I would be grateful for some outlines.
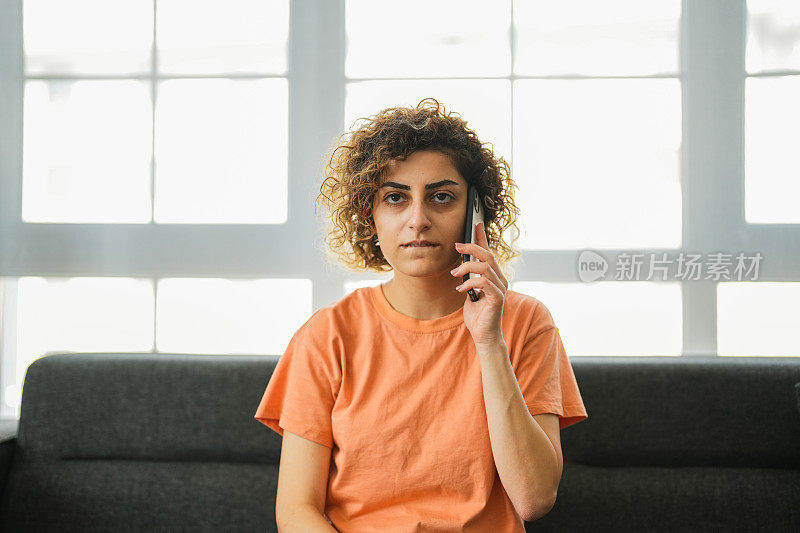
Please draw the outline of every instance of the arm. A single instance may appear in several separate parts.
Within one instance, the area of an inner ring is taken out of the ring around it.
[[[301,506],[297,505],[291,510],[289,516],[284,518],[284,521],[278,523],[278,529],[279,533],[287,532],[334,532],[336,531],[324,517],[316,508],[309,506]]]
[[[324,511],[330,463],[331,449],[327,447],[284,430],[281,450],[276,503],[276,521],[280,532],[337,532],[324,516]]]
[[[510,362],[505,342],[496,345],[477,347],[481,367],[484,397],[493,456],[500,479],[510,499],[522,518],[527,521],[535,520],[547,514],[554,505],[563,467],[560,443],[558,415],[552,414],[530,415]]]
[[[450,272],[456,277],[468,272],[479,273],[481,277],[471,278],[455,289],[463,292],[471,288],[480,288],[484,295],[475,301],[465,300],[463,313],[465,323],[475,341],[481,369],[484,399],[493,458],[502,484],[519,515],[526,521],[532,521],[545,515],[554,506],[562,468],[558,415],[552,414],[530,415],[509,358],[508,349],[503,336],[502,315],[509,284],[489,247],[483,221],[476,227],[476,243],[456,243],[456,249],[463,253],[471,253],[478,261],[468,261]]]

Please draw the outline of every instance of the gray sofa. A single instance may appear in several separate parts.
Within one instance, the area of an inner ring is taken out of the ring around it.
[[[142,354],[58,354],[39,358],[28,369],[24,386],[18,435],[6,435],[0,445],[0,481],[3,485],[0,520],[4,531],[276,531],[274,508],[281,438],[252,417],[276,362],[275,357]],[[562,431],[564,471],[556,505],[546,517],[526,525],[527,531],[800,531],[800,417],[795,383],[800,382],[800,358],[572,357],[572,363],[590,418]]]

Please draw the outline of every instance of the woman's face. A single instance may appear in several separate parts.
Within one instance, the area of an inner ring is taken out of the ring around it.
[[[428,276],[445,274],[450,277],[449,270],[460,263],[460,253],[455,249],[454,242],[463,242],[467,199],[467,184],[447,156],[437,151],[421,150],[411,153],[404,161],[394,160],[375,195],[373,206],[373,216],[381,250],[388,263],[398,272],[411,276]],[[408,246],[409,242],[419,240],[430,241],[434,246]]]

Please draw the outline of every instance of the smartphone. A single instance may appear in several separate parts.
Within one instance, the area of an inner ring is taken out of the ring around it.
[[[482,199],[474,185],[470,185],[468,189],[466,214],[464,242],[476,244],[476,227],[481,222],[485,222],[484,217],[484,212]],[[480,289],[469,288],[468,294],[472,302],[479,300]],[[480,278],[480,274],[468,272],[462,278],[462,282],[468,281],[471,276]],[[476,259],[471,254],[462,254],[462,263]]]

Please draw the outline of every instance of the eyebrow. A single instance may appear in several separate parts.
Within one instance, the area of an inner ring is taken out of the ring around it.
[[[448,179],[444,179],[436,182],[430,183],[425,185],[425,190],[435,189],[441,186],[447,185],[451,185],[458,186],[459,184],[452,180]],[[408,185],[406,185],[395,182],[388,181],[380,185],[379,189],[388,187],[395,188],[403,190],[409,190],[412,188]]]

